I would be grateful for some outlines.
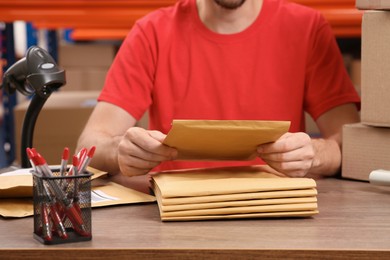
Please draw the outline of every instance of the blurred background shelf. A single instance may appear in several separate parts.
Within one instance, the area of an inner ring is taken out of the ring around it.
[[[158,8],[174,4],[177,0],[115,0],[111,1],[95,0],[74,0],[70,1],[66,0],[40,0],[36,1],[20,0],[4,0],[0,2],[1,21],[6,22],[11,22],[17,20],[22,20],[30,22],[37,28],[44,28],[48,29],[61,28],[70,28],[74,30],[72,37],[74,40],[97,39],[123,39],[135,21],[149,12]],[[337,37],[360,37],[361,33],[361,24],[362,12],[356,9],[354,0],[290,0],[290,1],[305,5],[313,8],[319,10],[330,23]]]

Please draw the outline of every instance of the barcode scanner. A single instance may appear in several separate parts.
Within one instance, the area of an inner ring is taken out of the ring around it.
[[[14,93],[16,90],[23,94],[28,96],[30,95],[37,94],[44,98],[50,95],[54,91],[66,83],[65,76],[65,71],[58,68],[57,64],[47,51],[37,46],[32,46],[27,51],[25,57],[15,63],[4,73],[2,85],[6,92],[10,94]]]
[[[24,95],[28,96],[32,95],[32,99],[26,112],[23,123],[21,143],[21,164],[22,168],[30,168],[30,163],[26,153],[26,147],[33,147],[32,142],[36,120],[44,104],[53,91],[57,90],[66,83],[65,76],[65,71],[59,68],[50,54],[45,50],[37,46],[32,46],[27,51],[25,57],[16,62],[10,67],[6,71],[3,76],[3,80],[0,88],[4,88],[8,94],[12,94],[18,91]]]

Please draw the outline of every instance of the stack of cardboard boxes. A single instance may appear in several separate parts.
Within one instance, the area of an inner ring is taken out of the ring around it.
[[[77,91],[81,90],[85,91],[94,90],[101,90],[104,84],[105,78],[109,68],[111,65],[118,48],[115,44],[111,44],[81,43],[75,44],[60,44],[58,52],[58,65],[66,70],[66,78],[67,82],[62,91]]]
[[[361,114],[361,123],[345,125],[343,129],[343,153],[342,176],[346,178],[368,181],[371,171],[378,169],[390,170],[390,0],[374,1],[376,0],[357,0],[356,4],[357,8],[365,10],[363,15],[362,30],[362,64],[361,95],[362,99]]]

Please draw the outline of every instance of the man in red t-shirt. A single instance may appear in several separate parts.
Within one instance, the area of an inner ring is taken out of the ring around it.
[[[274,143],[259,146],[257,155],[273,169],[289,176],[300,177],[308,175],[334,175],[339,171],[341,163],[341,125],[360,121],[357,110],[360,100],[347,74],[337,45],[329,25],[318,12],[309,8],[280,0],[180,0],[174,6],[154,11],[136,23],[123,43],[111,67],[97,105],[80,137],[78,147],[98,146],[91,166],[114,174],[119,173],[128,176],[142,175],[155,170],[218,166],[227,166],[227,162],[185,162],[173,161],[178,153],[175,149],[162,144],[173,119],[291,120],[291,130]],[[312,139],[304,131],[304,110],[315,119],[323,138]],[[147,110],[149,114],[149,130],[133,127]]]

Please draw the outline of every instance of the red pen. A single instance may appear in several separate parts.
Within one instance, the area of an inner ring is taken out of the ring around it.
[[[35,163],[36,167],[40,169],[42,174],[46,177],[50,177],[52,176],[52,172],[46,161],[43,156],[39,154],[39,153],[35,151],[34,156],[33,158]]]
[[[86,157],[85,160],[84,160],[79,168],[79,172],[82,173],[84,173],[92,158],[95,152],[96,148],[95,146],[92,146],[88,152]]]
[[[72,166],[69,171],[68,174],[68,176],[73,176],[71,175],[77,176],[79,171],[78,170],[79,160],[77,156],[75,155],[74,154],[72,161]]]
[[[67,217],[68,217],[72,224],[74,229],[79,235],[87,237],[91,235],[87,230],[80,213],[77,209],[73,203],[67,206],[66,205],[65,212]]]
[[[34,155],[33,151],[29,148],[26,148],[26,152],[29,159],[30,163],[34,170],[34,172],[37,172],[37,169],[35,164],[33,160]]]
[[[50,186],[56,197],[61,203],[64,208],[64,212],[72,224],[75,231],[79,234],[83,236],[90,236],[90,234],[87,230],[85,225],[84,224],[81,214],[77,209],[75,205],[77,203],[73,203],[72,200],[67,197],[62,189],[61,189],[53,182],[49,182]]]
[[[50,205],[50,211],[49,215],[50,215],[53,222],[58,235],[63,239],[67,239],[68,237],[68,235],[65,227],[57,210],[57,206],[56,206],[55,202],[51,202]]]
[[[77,156],[79,160],[79,164],[78,166],[82,165],[81,164],[85,159],[87,152],[88,152],[86,148],[83,148],[78,152]]]
[[[41,206],[42,227],[42,235],[44,240],[47,241],[51,241],[52,239],[52,235],[50,225],[48,212],[47,208],[46,203],[42,203]]]
[[[43,182],[42,187],[43,191],[44,191],[48,201],[48,206],[50,209],[49,215],[53,221],[54,227],[57,232],[58,236],[62,238],[63,239],[67,239],[68,237],[65,226],[64,227],[63,221],[62,221],[57,209],[57,204],[55,200],[52,197],[48,188],[45,184],[48,184]]]
[[[69,148],[67,147],[65,147],[63,152],[61,160],[60,175],[63,176],[64,176],[67,168],[67,164],[69,157]]]

